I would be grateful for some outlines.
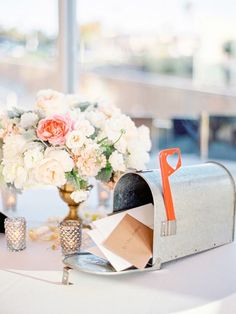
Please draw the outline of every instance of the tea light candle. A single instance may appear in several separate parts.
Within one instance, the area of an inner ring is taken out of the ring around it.
[[[9,195],[8,199],[6,199],[6,203],[7,207],[14,207],[16,204],[16,199],[15,195]]]
[[[80,249],[82,236],[81,235],[81,224],[79,221],[73,220],[65,220],[60,223],[59,227],[60,233],[60,242],[62,250],[63,255],[69,255],[79,253]]]
[[[5,231],[7,246],[10,251],[20,251],[25,249],[26,247],[26,222],[24,218],[22,217],[18,217],[16,218],[6,218],[4,222],[5,227]]]
[[[16,208],[17,199],[17,195],[15,189],[9,188],[3,188],[2,191],[2,200],[3,208],[4,210],[8,210],[10,209],[15,210]]]
[[[109,198],[109,196],[108,192],[104,191],[101,191],[100,194],[100,200],[105,201]]]
[[[98,183],[98,202],[98,207],[100,208],[107,209],[107,210],[111,208],[111,205],[112,193],[108,186],[106,186],[103,184],[99,182]]]

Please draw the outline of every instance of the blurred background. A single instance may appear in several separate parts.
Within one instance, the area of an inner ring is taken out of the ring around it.
[[[184,153],[194,157],[236,160],[236,0],[230,0],[98,0],[33,0],[7,0],[0,3],[0,103],[2,107],[18,105],[29,108],[34,101],[35,95],[39,89],[50,88],[66,92],[75,92],[93,100],[102,100],[115,104],[132,117],[137,125],[144,123],[150,127],[154,153],[163,148],[174,146],[179,146]]]

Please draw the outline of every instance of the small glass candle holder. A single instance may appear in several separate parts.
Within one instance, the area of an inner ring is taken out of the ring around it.
[[[6,218],[4,222],[5,228],[5,233],[7,244],[7,246],[10,251],[20,251],[25,249],[26,247],[26,222],[25,218],[21,217],[16,217],[18,218]]]
[[[60,233],[60,240],[62,251],[62,252],[65,256],[68,255],[79,253],[82,240],[82,229],[81,231],[82,226],[80,222],[76,220],[65,220],[60,223],[59,227]]]
[[[11,187],[2,187],[1,191],[2,201],[3,210],[10,210],[14,211],[16,210],[17,200],[17,194],[15,188]]]
[[[112,210],[112,199],[113,193],[111,189],[109,187],[102,183],[98,181],[97,185],[98,201],[98,207],[104,209],[108,211],[108,212]]]

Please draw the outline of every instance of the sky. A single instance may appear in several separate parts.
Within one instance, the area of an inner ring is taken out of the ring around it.
[[[99,21],[104,27],[124,32],[154,31],[163,27],[170,21],[174,27],[181,28],[183,17],[187,17],[184,8],[187,2],[192,2],[192,9],[189,15],[191,19],[191,14],[202,16],[218,16],[236,19],[236,0],[77,0],[77,18],[80,24],[93,21]],[[8,28],[15,27],[21,30],[28,32],[35,29],[39,29],[49,34],[57,34],[58,17],[57,0],[0,0],[0,25]]]

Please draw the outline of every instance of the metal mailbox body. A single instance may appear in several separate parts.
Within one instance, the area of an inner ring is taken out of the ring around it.
[[[232,242],[234,236],[235,202],[235,186],[233,178],[227,169],[223,166],[217,163],[206,163],[206,164],[184,167],[177,171],[170,179],[173,201],[175,210],[177,229],[175,235],[167,236],[163,236],[162,231],[162,225],[166,220],[166,214],[162,191],[161,175],[160,170],[152,170],[140,172],[130,172],[123,175],[118,181],[114,190],[114,202],[113,207],[115,212],[150,203],[154,204],[154,224],[153,247],[153,256],[152,267],[156,269],[160,268],[161,264],[182,257],[203,251]]]
[[[118,275],[136,272],[157,270],[161,268],[161,264],[186,256],[197,253],[229,243],[233,241],[234,233],[235,209],[235,184],[233,178],[228,170],[222,165],[213,162],[194,166],[182,167],[170,177],[170,182],[175,212],[176,222],[176,230],[174,235],[166,235],[163,231],[163,223],[166,223],[167,218],[162,191],[162,180],[160,170],[151,170],[139,172],[129,172],[122,175],[116,184],[114,191],[113,205],[114,213],[153,202],[154,208],[153,255],[152,262],[144,270],[136,269],[128,269],[117,273],[111,266],[108,261],[98,258],[94,255],[89,253],[83,252],[73,256],[69,256],[64,259],[64,264],[71,268],[88,273],[100,275]]]

